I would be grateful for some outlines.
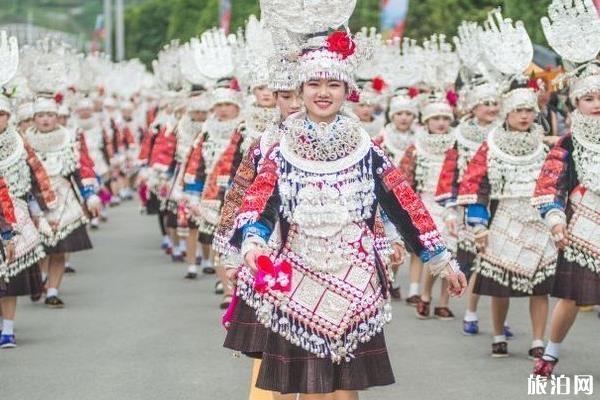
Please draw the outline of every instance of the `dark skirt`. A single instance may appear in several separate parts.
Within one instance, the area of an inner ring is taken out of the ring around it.
[[[176,212],[174,212],[170,210],[165,210],[166,216],[166,224],[167,228],[176,229],[178,226],[177,216]]]
[[[236,350],[253,357],[259,357],[262,352],[262,361],[256,385],[260,389],[282,393],[329,393],[340,390],[365,390],[371,387],[389,385],[395,382],[387,350],[383,333],[376,335],[367,343],[360,343],[355,353],[355,357],[349,362],[335,364],[329,359],[323,359],[291,343],[257,322],[254,311],[241,301],[237,306],[224,346]]]
[[[575,262],[571,262],[565,259],[563,251],[560,251],[558,261],[555,279],[551,294],[554,297],[564,299],[574,300],[578,306],[591,305],[600,305],[600,274],[595,273],[588,268],[581,266]]]
[[[150,193],[148,200],[146,204],[146,213],[149,215],[155,215],[159,213],[160,209],[160,201],[156,195],[155,193],[151,192]]]
[[[240,352],[252,358],[261,358],[262,352],[266,345],[268,329],[265,326],[257,321],[255,311],[240,299],[235,309],[224,343],[224,347]]]
[[[92,249],[92,244],[89,237],[87,230],[86,225],[81,225],[73,231],[64,239],[57,243],[57,245],[52,247],[45,246],[45,252],[49,255],[53,254],[68,253],[72,253]]]
[[[201,244],[207,245],[211,245],[213,241],[214,236],[211,234],[204,233],[200,232],[199,235],[199,239],[198,239]]]
[[[20,272],[15,276],[11,278],[9,282],[5,283],[0,288],[0,297],[14,297],[30,295],[39,295],[42,291],[42,280],[39,266],[37,263]]]
[[[470,251],[463,249],[459,247],[457,251],[456,259],[459,264],[461,272],[463,272],[468,280],[469,280],[472,274],[473,270],[473,263],[476,257],[476,254],[474,254]]]
[[[554,277],[554,276],[549,277],[542,282],[533,287],[532,293],[529,293],[513,289],[510,285],[506,286],[499,283],[493,279],[484,277],[480,274],[477,274],[473,292],[476,294],[497,297],[526,297],[548,295],[551,293]],[[512,273],[507,273],[508,277],[508,282],[511,282]]]

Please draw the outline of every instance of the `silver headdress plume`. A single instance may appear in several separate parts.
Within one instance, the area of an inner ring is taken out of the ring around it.
[[[259,86],[268,85],[269,81],[269,61],[273,58],[274,52],[274,43],[272,37],[271,32],[265,28],[263,23],[257,19],[254,15],[251,15],[246,25],[245,31],[239,33],[234,48],[235,75],[243,86],[252,89]]]
[[[17,39],[15,36],[9,38],[6,31],[0,31],[0,86],[4,85],[12,79],[17,72],[19,61],[19,51]]]
[[[402,41],[399,38],[387,40],[382,50],[378,55],[381,59],[382,75],[392,89],[407,88],[419,84],[423,78],[421,65],[425,62],[424,58],[423,48],[417,44],[416,40],[405,37]]]
[[[500,88],[504,94],[502,98],[502,114],[505,115],[516,108],[525,107],[539,111],[539,106],[537,101],[538,93],[534,89],[527,87],[522,87],[510,90],[511,84],[515,81],[524,83],[529,79],[524,73],[533,59],[533,46],[530,38],[522,22],[518,20],[515,24],[511,19],[503,17],[499,8],[490,13],[481,33],[480,42],[486,46],[481,46],[487,65],[496,69],[498,73],[502,74],[503,81]]]
[[[445,35],[434,34],[427,40],[423,41],[423,59],[427,61],[421,66],[423,70],[422,81],[432,88],[438,90],[444,90],[453,85],[456,80],[460,66],[460,61],[457,55],[453,50],[451,44],[446,41]]]
[[[190,39],[191,40],[180,47],[179,56],[180,71],[184,79],[193,85],[200,85],[204,87],[210,86],[210,79],[203,75],[199,69],[196,62],[195,51],[194,49],[199,46],[200,40],[199,38],[195,37]]]
[[[210,80],[216,82],[217,80],[234,76],[235,68],[233,57],[233,46],[236,41],[236,36],[232,35],[226,36],[223,30],[211,29],[202,34],[199,41],[195,41],[190,43],[197,69],[204,76]]]
[[[268,22],[271,27],[279,29],[283,28],[291,32],[298,34],[312,34],[318,32],[325,32],[331,28],[335,29],[345,24],[353,12],[356,5],[356,0],[260,0],[260,6],[262,15],[261,19]]]
[[[570,96],[573,103],[584,94],[600,90],[600,65],[596,59],[600,50],[600,20],[592,0],[554,0],[548,7],[548,17],[543,17],[541,21],[544,32],[550,46],[567,61],[580,65],[558,79],[560,84],[568,83],[570,87]]]
[[[484,101],[489,100],[498,101],[500,88],[498,82],[500,78],[500,74],[486,64],[483,49],[485,45],[481,39],[483,30],[474,22],[463,21],[458,29],[458,35],[453,38],[458,56],[462,64],[460,71],[460,75],[464,85],[459,92],[459,103],[462,110],[469,111],[474,107]]]
[[[533,46],[530,38],[522,22],[518,20],[514,25],[512,19],[503,17],[499,8],[489,14],[488,18],[484,23],[484,28],[481,33],[480,42],[486,46],[481,46],[487,62],[504,75],[519,75],[523,73],[532,61],[533,55]]]
[[[351,89],[356,89],[354,78],[354,72],[361,63],[372,56],[373,37],[366,32],[358,33],[354,39],[347,30],[338,31],[327,37],[327,30],[336,29],[346,24],[354,9],[357,0],[261,0],[262,19],[268,28],[272,31],[276,49],[284,58],[298,60],[296,75],[297,82],[301,83],[311,79],[336,79],[346,82]]]
[[[168,44],[159,52],[157,60],[154,60],[153,64],[154,73],[158,82],[164,89],[173,90],[178,90],[182,88],[184,81],[179,65],[179,42],[175,40]]]
[[[22,67],[24,74],[28,80],[31,90],[39,94],[52,95],[58,92],[64,91],[73,78],[70,74],[78,73],[75,66],[71,62],[73,52],[67,45],[48,38],[38,42],[33,46],[25,46],[22,50]]]

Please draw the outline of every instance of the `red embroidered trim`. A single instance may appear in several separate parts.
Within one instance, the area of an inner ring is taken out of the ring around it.
[[[274,147],[264,159],[264,162],[256,178],[247,190],[242,204],[238,213],[238,217],[246,214],[262,214],[266,207],[267,202],[274,192],[278,178],[278,166],[272,155],[274,151],[278,151],[278,147]]]
[[[152,140],[152,134],[149,129],[145,129],[143,133],[142,141],[141,141],[139,154],[138,155],[138,160],[143,163],[147,163],[150,157]]]
[[[103,137],[105,152],[109,160],[114,156],[115,150],[109,136],[105,130],[103,133]]]
[[[230,142],[225,150],[221,155],[207,179],[206,183],[204,187],[202,199],[205,200],[213,200],[218,198],[221,188],[218,181],[220,177],[224,177],[231,178],[232,173],[234,157],[239,148],[239,146],[242,140],[242,135],[240,130],[236,130],[230,140]]]
[[[56,195],[52,187],[52,185],[43,165],[29,144],[25,143],[24,147],[27,153],[27,162],[31,170],[42,195],[42,198],[47,208],[52,208],[56,201]]]
[[[240,208],[243,202],[248,188],[254,180],[257,173],[256,169],[255,150],[259,149],[260,142],[257,138],[250,147],[246,155],[242,161],[236,172],[231,188],[227,191],[221,212],[221,217],[218,225],[215,231],[215,241],[213,241],[213,247],[218,247],[214,245],[218,238],[221,238],[223,243],[228,242],[230,238],[234,228],[235,219]],[[222,252],[222,248],[218,250]]]
[[[489,148],[487,142],[484,142],[477,151],[473,158],[468,164],[466,168],[459,187],[458,199],[458,203],[462,205],[475,203],[477,200],[481,184],[487,173],[487,157]]]
[[[414,144],[412,144],[406,149],[404,154],[400,162],[399,167],[403,173],[405,178],[403,179],[407,180],[411,188],[414,188],[415,184],[414,179],[415,179],[416,161],[416,148]]]
[[[84,135],[80,134],[78,138],[80,158],[79,159],[80,171],[80,175],[82,180],[85,184],[89,184],[94,185],[97,183],[95,171],[94,170],[95,166],[93,161],[90,155],[89,156],[89,151]]]
[[[156,139],[150,162],[150,166],[165,170],[170,166],[174,158],[177,140],[175,134],[170,134],[166,131],[166,127],[162,127],[158,134],[159,135]]]
[[[14,207],[9,193],[9,189],[4,180],[4,179],[0,178],[0,210],[6,223],[13,225],[17,223],[16,219]]]
[[[158,107],[155,107],[147,111],[146,118],[146,126],[149,127],[151,126],[155,119],[157,115],[158,111]]]
[[[202,151],[204,140],[203,134],[199,139],[197,143],[194,144],[192,150],[189,154],[185,165],[184,172],[184,183],[194,183],[197,175],[197,173],[202,161]]]
[[[387,190],[393,192],[399,204],[408,214],[413,224],[419,233],[419,240],[423,247],[430,250],[435,248],[440,240],[440,235],[434,222],[431,216],[420,198],[411,187],[408,181],[401,170],[397,168],[391,168],[384,172],[382,179]]]
[[[535,202],[537,198],[544,198],[554,200],[559,193],[559,186],[561,177],[563,176],[567,168],[567,164],[566,160],[568,155],[568,151],[561,147],[562,139],[551,150],[548,154],[544,163],[537,181],[532,202]]]
[[[447,150],[439,179],[436,191],[436,199],[445,199],[452,198],[454,194],[454,178],[456,173],[458,161],[458,150],[454,148]]]
[[[127,148],[131,148],[135,147],[136,143],[135,138],[130,128],[129,127],[125,127],[123,133],[124,131],[123,137],[124,135],[124,141]]]

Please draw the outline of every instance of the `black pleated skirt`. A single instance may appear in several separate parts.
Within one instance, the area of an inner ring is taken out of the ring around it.
[[[589,268],[583,267],[576,263],[565,260],[563,251],[559,251],[559,255],[555,279],[551,294],[553,297],[574,300],[578,306],[589,305],[600,305],[600,274],[593,272]]]
[[[468,280],[469,280],[472,274],[473,270],[473,263],[477,255],[472,252],[462,248],[459,245],[457,252],[456,259],[459,264],[461,272],[463,272]]]
[[[508,286],[503,285],[493,279],[485,277],[478,273],[475,283],[473,291],[476,294],[497,297],[524,297],[548,295],[551,293],[554,277],[555,276],[549,277],[542,282],[533,287],[532,293],[529,293],[513,289],[510,285]],[[507,282],[511,282],[511,273],[507,273],[509,281]]]
[[[282,393],[329,393],[341,390],[365,390],[371,387],[389,385],[395,383],[383,333],[376,335],[367,343],[360,343],[352,361],[334,365],[329,358],[323,359],[291,343],[256,321],[255,311],[241,301],[235,311],[231,326],[228,331],[224,346],[256,358],[263,356],[256,386],[260,389]]]
[[[150,192],[148,200],[146,204],[146,213],[149,215],[155,215],[159,213],[160,209],[160,201],[155,193],[151,192]]]
[[[14,277],[10,278],[9,282],[3,282],[0,286],[0,297],[14,297],[40,294],[42,290],[42,282],[41,273],[37,263],[20,272]]]
[[[72,253],[92,249],[92,244],[87,231],[86,225],[81,225],[73,231],[64,239],[58,242],[57,245],[50,247],[45,245],[45,250],[46,254]]]

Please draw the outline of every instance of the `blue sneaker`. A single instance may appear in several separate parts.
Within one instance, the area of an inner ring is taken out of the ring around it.
[[[16,347],[15,336],[13,335],[6,335],[2,334],[1,336],[0,334],[0,349],[14,348]]]
[[[463,320],[463,334],[467,336],[473,336],[478,334],[479,332],[478,321],[467,321]]]
[[[507,340],[511,340],[514,339],[515,334],[511,331],[509,326],[505,325],[504,328],[504,334]]]

